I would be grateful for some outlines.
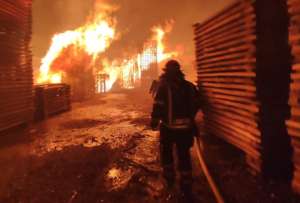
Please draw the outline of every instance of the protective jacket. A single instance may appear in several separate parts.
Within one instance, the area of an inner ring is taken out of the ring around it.
[[[173,130],[180,129],[189,129],[195,127],[194,118],[197,112],[200,107],[200,101],[198,92],[196,86],[182,78],[169,78],[164,74],[160,79],[154,101],[152,116],[152,120],[161,121],[164,126],[168,128]]]

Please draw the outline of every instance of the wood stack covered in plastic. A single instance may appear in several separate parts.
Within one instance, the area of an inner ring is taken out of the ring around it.
[[[256,64],[255,49],[256,51],[255,42],[256,38],[255,31],[256,22],[255,17],[255,12],[251,1],[243,2],[235,4],[216,16],[202,24],[196,24],[195,29],[197,54],[198,74],[198,82],[205,95],[207,105],[205,109],[205,126],[209,133],[220,137],[245,151],[249,158],[249,164],[258,169],[256,164],[260,159],[260,132],[258,129],[258,118],[259,106],[256,97],[256,90],[255,81],[256,75],[255,70]]]
[[[26,123],[32,119],[33,111],[33,85],[32,58],[30,43],[31,39],[31,6],[32,0],[0,0],[0,56],[1,54],[0,63],[0,131],[25,123]]]
[[[288,0],[289,7],[290,19],[290,34],[289,39],[292,50],[293,60],[291,79],[292,79],[290,89],[291,89],[290,94],[290,98],[289,103],[291,107],[291,119],[287,121],[287,126],[289,134],[291,138],[294,151],[293,158],[295,170],[294,175],[293,185],[294,189],[300,192],[300,0]]]

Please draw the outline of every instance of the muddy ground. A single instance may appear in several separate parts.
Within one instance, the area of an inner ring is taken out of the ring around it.
[[[100,95],[89,101],[81,103],[74,103],[71,111],[51,117],[46,121],[32,125],[26,128],[7,132],[0,136],[0,202],[44,203],[101,202],[177,202],[176,196],[167,201],[168,194],[163,181],[159,164],[159,152],[158,133],[149,129],[149,114],[151,110],[151,98],[147,96],[142,97],[134,92]],[[243,154],[227,144],[211,136],[203,136],[205,158],[211,171],[227,202],[300,202],[290,191],[286,185],[272,184],[267,184],[249,173],[245,164]],[[193,193],[196,202],[210,203],[215,201],[193,151],[194,183]]]

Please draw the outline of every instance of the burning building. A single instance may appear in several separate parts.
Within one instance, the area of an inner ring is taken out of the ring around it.
[[[142,50],[135,53],[130,54],[126,57],[111,60],[105,57],[105,53],[109,48],[113,42],[122,36],[116,29],[117,20],[111,14],[112,6],[95,6],[85,25],[73,30],[64,32],[53,36],[51,45],[46,55],[42,60],[40,68],[39,75],[36,80],[36,84],[45,84],[50,83],[54,84],[61,83],[66,83],[71,85],[72,98],[76,100],[85,99],[90,97],[96,93],[106,92],[115,87],[130,89],[138,87],[149,87],[152,80],[158,78],[158,64],[163,61],[173,56],[177,56],[177,53],[165,53],[165,49],[164,40],[165,34],[171,31],[172,23],[167,23],[165,27],[161,26],[151,27],[152,37],[146,41]]]
[[[94,68],[96,60],[99,54],[105,51],[109,46],[115,36],[114,23],[112,19],[108,19],[107,15],[105,11],[99,13],[95,11],[89,18],[86,24],[83,26],[71,31],[67,31],[63,33],[57,34],[53,37],[51,45],[46,55],[42,60],[39,76],[36,81],[38,84],[49,83],[67,83],[72,85],[72,97],[77,100],[86,98],[93,94],[90,92],[95,92],[94,77]]]

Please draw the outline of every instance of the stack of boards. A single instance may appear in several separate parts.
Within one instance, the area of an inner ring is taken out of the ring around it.
[[[293,59],[292,71],[291,75],[290,98],[289,103],[291,107],[291,119],[286,122],[289,134],[291,137],[293,148],[294,149],[293,160],[295,169],[294,174],[293,186],[296,191],[300,192],[300,0],[289,0],[288,4],[290,16],[290,29],[289,27],[290,32],[289,39],[292,51]]]
[[[70,86],[65,84],[50,84],[46,85],[39,85],[35,87],[35,120],[41,120],[46,118],[49,116],[57,114],[71,109],[71,93]]]
[[[0,63],[0,113],[0,131],[1,131],[26,123],[32,119],[33,105],[33,82],[32,57],[30,44],[31,38],[31,23],[32,25],[31,8],[32,0],[0,0],[0,25],[1,23],[0,32],[0,54],[1,58]]]
[[[198,83],[205,98],[204,118],[205,126],[207,133],[218,136],[239,148],[247,154],[246,159],[248,163],[254,171],[260,171],[261,155],[261,135],[258,124],[259,103],[257,99],[255,79],[256,79],[256,20],[255,9],[252,1],[238,1],[217,15],[200,24],[195,24],[194,28],[197,60]]]

